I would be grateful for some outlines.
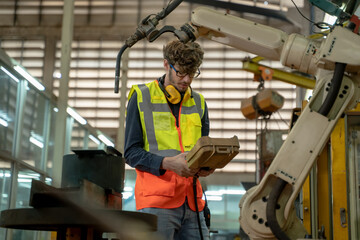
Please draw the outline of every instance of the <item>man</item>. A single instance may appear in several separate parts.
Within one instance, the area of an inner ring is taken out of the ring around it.
[[[186,152],[190,151],[200,137],[209,135],[209,123],[207,107],[203,96],[190,88],[193,78],[197,78],[200,73],[199,67],[203,58],[203,51],[198,43],[193,42],[185,44],[179,41],[172,41],[163,48],[164,58],[163,62],[165,75],[154,81],[146,84],[135,85],[131,88],[127,110],[125,137],[125,157],[128,164],[136,169],[137,175],[135,190],[136,208],[141,212],[155,214],[158,218],[158,234],[167,240],[172,239],[201,239],[196,212],[196,204],[199,210],[203,239],[209,239],[209,234],[202,211],[205,203],[202,199],[202,191],[200,183],[197,177],[206,177],[215,170],[189,169],[185,160]],[[194,200],[193,181],[196,174],[196,195],[197,201]]]

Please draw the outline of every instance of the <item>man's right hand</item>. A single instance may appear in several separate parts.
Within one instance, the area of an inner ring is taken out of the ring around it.
[[[181,154],[171,157],[164,157],[161,167],[166,170],[170,170],[174,172],[180,176],[185,177],[191,177],[195,175],[199,170],[200,169],[190,169],[187,164],[185,157],[187,153],[181,153]]]

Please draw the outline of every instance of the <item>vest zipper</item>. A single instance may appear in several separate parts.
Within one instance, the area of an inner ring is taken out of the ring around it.
[[[182,138],[180,125],[181,111],[182,105],[182,101],[180,104],[178,116],[178,125],[177,123],[176,126],[178,132],[179,139],[179,143],[181,150],[182,153],[184,153],[184,148],[182,142]],[[178,128],[177,125],[179,126]]]
[[[182,142],[182,138],[180,125],[181,112],[182,104],[183,102],[181,101],[178,114],[178,119],[176,119],[176,118],[173,113],[170,107],[170,105],[169,107],[170,111],[174,118],[176,122],[175,121],[175,126],[177,130],[179,138],[179,143],[182,154],[183,153],[185,152],[184,149]],[[177,121],[178,121],[179,124],[177,124]],[[177,125],[178,125],[180,126],[178,127]],[[169,105],[169,103],[167,104]]]

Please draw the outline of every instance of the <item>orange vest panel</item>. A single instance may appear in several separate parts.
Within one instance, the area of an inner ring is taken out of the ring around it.
[[[139,209],[152,207],[159,208],[175,208],[180,207],[184,202],[187,197],[189,208],[196,212],[193,190],[193,177],[188,178],[182,177],[171,171],[167,170],[164,175],[158,177],[150,173],[138,170],[136,170],[137,176],[135,190],[136,208]],[[199,211],[202,211],[205,205],[205,201],[201,199],[203,194],[199,180],[197,178],[197,202]]]

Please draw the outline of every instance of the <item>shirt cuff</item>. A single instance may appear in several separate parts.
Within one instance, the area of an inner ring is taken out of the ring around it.
[[[162,162],[164,158],[165,157],[161,156],[155,155],[153,160],[154,162],[153,174],[157,176],[161,176],[161,175],[165,174],[166,170],[165,169],[161,169]]]

